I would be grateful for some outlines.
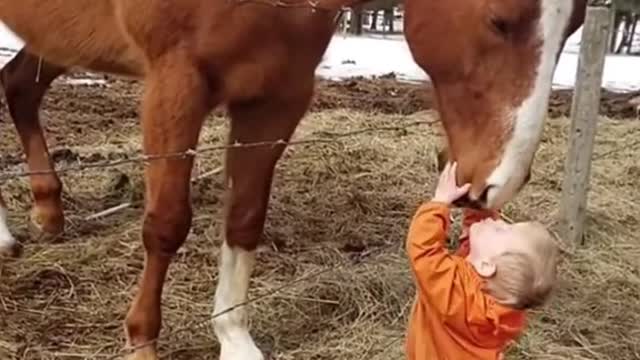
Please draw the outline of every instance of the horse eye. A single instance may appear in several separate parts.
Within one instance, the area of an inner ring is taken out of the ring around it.
[[[507,21],[499,18],[495,18],[491,19],[491,24],[495,31],[498,32],[501,36],[505,36],[508,35],[509,31],[509,25]]]

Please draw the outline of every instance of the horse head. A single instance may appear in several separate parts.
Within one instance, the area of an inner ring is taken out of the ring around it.
[[[582,25],[585,16],[586,0],[455,0],[439,1],[405,0],[405,34],[414,60],[430,76],[447,141],[446,157],[459,163],[457,176],[459,184],[470,182],[472,186],[466,198],[461,200],[460,205],[482,208],[499,208],[516,195],[528,180],[533,159],[539,144],[546,115],[554,70],[566,39]]]

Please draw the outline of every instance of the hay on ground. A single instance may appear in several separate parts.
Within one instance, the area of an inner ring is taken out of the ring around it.
[[[428,198],[437,175],[434,162],[439,130],[426,124],[393,131],[367,133],[333,142],[290,147],[278,165],[264,241],[259,253],[249,295],[258,297],[294,280],[331,267],[343,266],[293,285],[250,306],[251,328],[260,347],[277,359],[401,359],[404,330],[414,290],[403,249],[408,221],[418,203]],[[66,235],[52,243],[32,238],[26,226],[31,197],[26,179],[9,180],[2,189],[11,210],[10,224],[25,247],[24,257],[0,262],[0,359],[104,359],[119,353],[124,343],[122,324],[142,269],[143,248],[140,239],[142,184],[141,167],[128,165],[116,168],[63,175],[66,214],[69,222]],[[532,316],[531,328],[508,355],[513,359],[640,359],[640,243],[637,235],[640,230],[640,149],[626,145],[640,138],[640,122],[601,119],[595,153],[613,152],[593,163],[585,246],[566,256],[562,265],[562,282],[552,303]],[[218,346],[208,319],[211,313],[217,274],[217,259],[222,230],[221,205],[224,197],[221,173],[196,181],[193,188],[194,221],[192,231],[169,272],[163,299],[164,324],[159,349],[169,359],[217,359]],[[71,153],[103,159],[138,149],[140,138],[135,116],[114,118],[86,105],[80,111],[74,107],[54,109],[46,114],[57,119],[70,118],[67,124],[54,119],[56,147],[70,147]],[[515,220],[536,219],[553,226],[561,188],[568,122],[567,118],[549,119],[530,185],[505,211]],[[430,118],[433,114],[385,115],[345,110],[312,112],[297,131],[296,138],[323,136],[321,132],[344,132],[368,127],[399,126]],[[221,143],[227,126],[221,117],[212,117],[202,135],[202,144]],[[203,173],[221,166],[221,153],[198,159],[198,172]],[[84,217],[128,201],[134,205],[104,218],[88,221]],[[13,146],[9,137],[0,148],[5,155]],[[112,94],[101,93],[116,104],[122,93]],[[0,124],[2,134],[13,133],[9,124]],[[51,102],[59,100],[53,88]]]

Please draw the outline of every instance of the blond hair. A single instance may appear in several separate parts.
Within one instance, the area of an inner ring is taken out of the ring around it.
[[[485,289],[500,303],[518,309],[526,309],[538,307],[546,303],[552,292],[556,281],[559,250],[552,236],[544,226],[537,222],[524,222],[515,225],[518,229],[518,233],[526,237],[526,241],[530,244],[530,251],[512,251],[501,254],[492,259],[496,267],[496,274],[487,280]]]

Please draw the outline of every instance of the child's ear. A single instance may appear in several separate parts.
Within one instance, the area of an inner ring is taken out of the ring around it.
[[[479,260],[474,262],[474,267],[480,276],[485,278],[489,278],[495,275],[496,271],[496,265],[492,262],[485,259],[481,259]]]

